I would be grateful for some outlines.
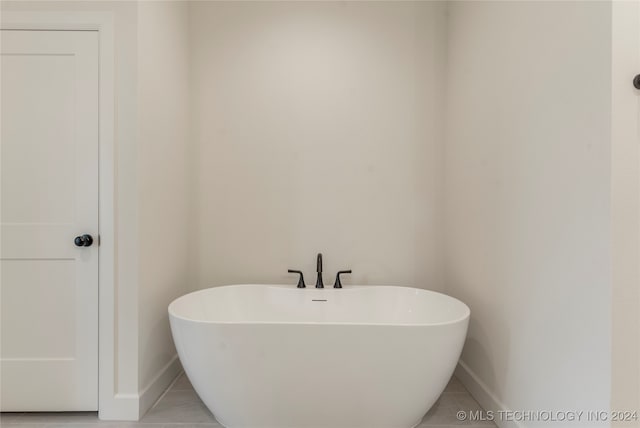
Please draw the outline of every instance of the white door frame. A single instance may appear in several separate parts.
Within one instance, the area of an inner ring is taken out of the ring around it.
[[[640,404],[640,318],[638,311],[640,304],[640,174],[639,118],[640,114],[640,92],[633,87],[632,82],[635,74],[640,73],[640,2],[613,2],[612,3],[612,97],[611,198],[612,328],[612,410],[638,409]]]
[[[25,30],[91,30],[99,32],[99,237],[99,310],[98,399],[99,415],[101,419],[138,419],[138,409],[127,409],[118,398],[117,385],[116,327],[115,284],[116,277],[115,266],[115,136],[114,37],[113,12],[2,12],[2,29]]]

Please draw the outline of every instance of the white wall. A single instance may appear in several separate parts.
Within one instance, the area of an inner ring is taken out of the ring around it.
[[[167,313],[169,302],[188,291],[188,240],[189,210],[188,149],[189,133],[188,72],[189,68],[188,35],[188,3],[171,1],[144,1],[138,7],[138,127],[138,161],[139,277],[138,292],[139,314],[139,364],[138,375],[141,398],[141,415],[149,408],[180,369],[170,331]]]
[[[611,390],[611,256],[610,244],[611,74],[611,3],[602,2],[457,2],[450,4],[448,26],[447,142],[445,152],[446,290],[470,305],[472,316],[468,338],[463,354],[463,377],[490,409],[502,406],[514,410],[609,410]],[[527,422],[522,424],[533,428],[543,423]],[[483,392],[469,374],[486,387]]]
[[[440,290],[442,286],[439,258],[440,238],[438,219],[442,132],[443,7],[440,3],[369,2],[193,2],[191,8],[192,97],[195,186],[192,281],[196,288],[236,283],[296,283],[295,276],[286,273],[287,268],[303,269],[308,283],[315,283],[315,254],[323,251],[325,258],[325,283],[333,283],[336,270],[352,267],[354,273],[345,283],[410,285]]]

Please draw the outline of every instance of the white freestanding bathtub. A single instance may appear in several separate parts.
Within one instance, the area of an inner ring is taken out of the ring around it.
[[[464,303],[443,294],[415,288],[388,286],[346,286],[341,289],[298,289],[293,286],[267,285],[233,285],[202,290],[177,298],[169,307],[171,329],[181,362],[196,391],[221,424],[228,428],[407,428],[417,425],[442,392],[454,370],[464,344],[470,312]]]

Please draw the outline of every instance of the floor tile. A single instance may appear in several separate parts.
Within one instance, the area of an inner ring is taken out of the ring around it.
[[[185,373],[183,373],[177,380],[173,385],[171,388],[171,391],[189,390],[193,390],[193,387],[191,383]]]
[[[141,425],[135,422],[115,422],[111,421],[107,422],[99,421],[100,422],[86,423],[60,423],[46,424],[45,428],[144,428],[145,425]],[[151,425],[147,425],[146,424],[146,428],[158,428]]]
[[[7,425],[13,428],[98,428],[224,428],[217,423],[157,423],[135,422],[125,422],[99,421],[101,422],[87,423],[73,423],[51,424],[21,424],[19,423]],[[0,427],[5,428],[5,424]]]
[[[195,391],[189,390],[183,390],[179,391],[168,391],[163,398],[142,418],[141,422],[158,422],[167,424],[170,423],[216,423],[216,420],[206,407],[200,400]]]
[[[468,392],[461,382],[454,376],[453,375],[446,387],[444,392],[459,392],[468,393]]]
[[[4,413],[0,413],[0,423],[4,424],[14,422],[20,417],[25,414],[22,412],[2,412]]]
[[[96,412],[24,413],[0,413],[1,428],[222,428],[196,394],[186,375],[181,374],[171,388],[139,422],[99,421]],[[491,421],[477,421],[469,420],[470,412],[483,410],[456,377],[452,377],[444,392],[427,414],[417,428],[477,428],[496,427]],[[465,411],[465,418],[460,418],[456,412]]]
[[[160,426],[163,428],[223,428],[223,426],[218,423],[214,423],[212,424],[206,423],[208,424],[165,424]],[[155,426],[152,426],[149,425],[145,426],[141,426],[138,428],[155,428]]]
[[[470,394],[466,393],[451,393],[451,396],[455,402],[455,406],[460,410],[479,411],[483,410],[479,404]]]
[[[29,423],[34,424],[58,424],[81,423],[96,423],[100,421],[97,416],[97,412],[35,412],[31,413],[24,413],[12,422],[23,424]]]
[[[427,413],[419,426],[420,428],[425,427],[439,426],[444,425],[448,426],[453,425],[464,425],[467,423],[463,420],[461,420],[456,417],[456,411],[454,407],[436,403]]]
[[[456,404],[456,411],[464,411],[468,422],[469,423],[475,426],[488,427],[494,427],[496,426],[494,422],[488,419],[488,415],[484,409],[479,404],[469,393],[453,393],[451,395]]]
[[[467,427],[471,426],[492,427],[496,427],[493,422],[486,420],[470,420],[470,418],[482,415],[472,415],[472,412],[483,411],[479,404],[474,400],[468,392],[444,392],[438,400],[425,416],[418,427],[423,428],[431,428],[441,425],[458,427],[463,426]]]
[[[453,426],[451,425],[440,425],[442,424],[436,425],[427,425],[420,424],[414,428],[450,428]],[[465,426],[464,428],[470,428]]]
[[[461,421],[454,424],[438,424],[434,425],[430,424],[421,424],[414,428],[489,428],[486,426],[478,427],[475,425],[471,425],[467,422],[461,422]]]
[[[0,424],[1,428],[47,428],[49,427],[45,424],[18,423],[10,422],[4,422],[3,420]]]

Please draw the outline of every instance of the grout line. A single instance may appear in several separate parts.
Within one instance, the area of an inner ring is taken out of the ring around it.
[[[170,392],[173,387],[184,373],[184,370],[181,370],[180,372],[170,384],[166,389],[158,398],[146,413],[147,413],[156,407],[159,402],[165,397],[168,392]]]

